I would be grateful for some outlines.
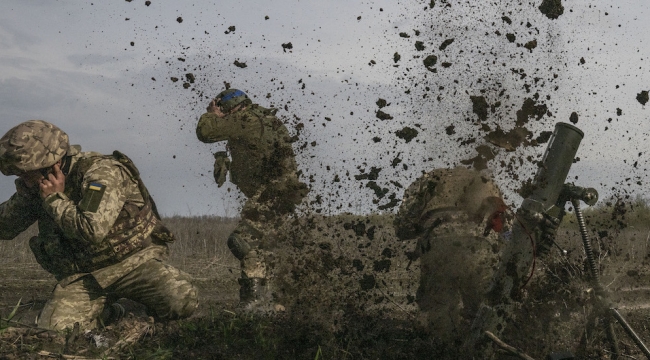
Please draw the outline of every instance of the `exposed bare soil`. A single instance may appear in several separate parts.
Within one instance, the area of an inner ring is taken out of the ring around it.
[[[242,314],[236,311],[238,264],[225,250],[225,238],[234,224],[230,222],[208,225],[216,220],[177,219],[169,224],[184,238],[192,234],[195,241],[186,240],[175,245],[172,263],[193,275],[200,290],[201,306],[191,319],[165,324],[152,324],[137,304],[123,302],[132,314],[116,325],[85,335],[58,334],[42,332],[12,323],[0,322],[0,359],[41,359],[44,352],[98,358],[103,355],[117,358],[274,359],[302,358],[395,359],[435,358],[455,360],[462,336],[446,343],[426,327],[426,315],[420,312],[414,300],[420,271],[418,260],[409,264],[406,252],[413,249],[414,243],[397,241],[392,233],[391,216],[345,216],[301,218],[288,227],[287,238],[274,247],[274,292],[276,300],[286,306],[287,311],[269,315]],[[502,337],[505,342],[520,349],[534,358],[544,359],[549,352],[569,351],[581,358],[609,359],[610,348],[599,320],[593,316],[595,302],[576,225],[568,222],[561,227],[558,243],[570,252],[567,258],[554,251],[548,259],[538,259],[532,279],[525,289],[522,306]],[[650,342],[650,329],[646,326],[650,317],[648,251],[648,228],[633,228],[604,232],[592,224],[594,244],[602,273],[602,283],[610,291],[611,299],[642,339]],[[33,262],[3,263],[0,284],[0,314],[4,320],[21,298],[21,305],[12,321],[30,325],[56,282]],[[619,325],[615,324],[621,353],[629,357],[644,358]],[[464,334],[469,327],[469,318],[457,333]],[[97,339],[106,341],[105,347],[97,347]],[[498,359],[513,359],[509,355],[497,354]]]

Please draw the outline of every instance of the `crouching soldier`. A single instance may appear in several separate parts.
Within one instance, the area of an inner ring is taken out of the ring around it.
[[[190,281],[189,275],[163,262],[168,254],[168,244],[175,238],[161,221],[154,202],[143,183],[131,159],[116,151],[108,157],[94,152],[81,152],[79,145],[70,146],[67,134],[53,124],[39,120],[31,120],[20,124],[9,130],[0,140],[0,171],[5,175],[17,175],[15,182],[17,191],[11,198],[0,205],[0,239],[11,240],[37,221],[39,234],[30,240],[30,246],[37,260],[43,268],[55,276],[58,282],[52,295],[37,318],[37,325],[42,328],[59,330],[72,327],[76,323],[86,329],[96,327],[101,315],[107,321],[111,313],[109,304],[121,298],[127,298],[143,304],[154,318],[162,320],[183,318],[191,315],[198,305],[197,290]]]
[[[444,341],[457,340],[468,329],[486,291],[498,262],[499,240],[500,234],[504,232],[506,223],[506,206],[497,185],[482,173],[471,169],[456,168],[452,169],[435,169],[423,175],[406,189],[403,201],[394,222],[397,236],[401,240],[418,238],[416,249],[408,255],[413,260],[420,259],[421,274],[416,299],[428,327],[436,337]]]
[[[196,133],[199,140],[206,143],[226,141],[229,152],[216,152],[214,175],[219,188],[226,180],[226,174],[230,171],[230,179],[242,192],[248,198],[241,212],[241,219],[236,228],[228,237],[228,245],[232,253],[240,260],[241,268],[239,307],[243,310],[264,311],[271,306],[273,301],[268,284],[270,273],[267,262],[273,243],[277,241],[277,229],[295,209],[309,191],[307,185],[300,181],[292,145],[293,140],[285,126],[275,115],[277,109],[268,109],[253,103],[243,91],[235,89],[228,89],[221,92],[209,105],[206,112],[201,116],[197,125]]]

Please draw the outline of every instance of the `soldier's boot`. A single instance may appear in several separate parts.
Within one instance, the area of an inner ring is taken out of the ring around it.
[[[238,306],[240,310],[248,312],[262,312],[260,313],[275,311],[276,307],[273,303],[269,288],[267,283],[267,279],[263,278],[247,278],[246,277],[238,279],[240,287],[240,300]]]
[[[115,302],[105,308],[100,315],[99,319],[100,323],[104,326],[115,323],[121,319],[126,315],[126,311],[124,307],[119,303]]]

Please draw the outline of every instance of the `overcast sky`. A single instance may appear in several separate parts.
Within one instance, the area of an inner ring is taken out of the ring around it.
[[[564,1],[564,14],[551,20],[537,9],[541,1],[528,1],[516,6],[510,1],[491,2],[439,0],[429,9],[430,1],[308,1],[288,0],[232,2],[122,1],[30,1],[5,0],[0,3],[0,99],[3,114],[0,133],[28,119],[45,119],[63,128],[82,149],[109,153],[116,148],[133,158],[164,215],[236,215],[242,198],[230,182],[218,189],[212,178],[212,152],[224,149],[224,144],[202,144],[195,138],[195,124],[209,102],[228,83],[247,92],[258,104],[280,108],[279,114],[293,134],[298,123],[306,125],[295,145],[298,162],[312,188],[311,201],[321,194],[324,212],[369,212],[388,202],[390,196],[400,199],[404,188],[425,170],[455,164],[476,155],[475,147],[485,143],[469,96],[484,96],[490,105],[501,103],[485,122],[491,128],[511,129],[525,98],[537,97],[551,112],[526,125],[536,138],[542,131],[552,131],[556,121],[568,122],[571,112],[576,112],[585,135],[570,176],[577,184],[596,187],[604,197],[613,188],[635,195],[645,195],[650,120],[647,109],[635,97],[650,88],[649,66],[650,5],[645,1]],[[512,191],[535,172],[534,164],[516,159],[542,156],[544,144],[507,151],[493,147],[498,156],[488,164],[513,205],[520,201]],[[376,183],[388,192],[381,199],[356,176],[373,168],[381,168]],[[13,178],[0,179],[0,199],[13,194]],[[382,121],[376,117],[380,97],[390,104],[380,109],[394,118]],[[425,68],[422,61],[429,55],[437,55],[436,73]],[[409,142],[395,134],[406,127],[419,131]],[[537,46],[528,50],[524,45],[534,40]],[[502,164],[519,164],[506,172]],[[187,73],[194,74],[194,83],[187,82]],[[455,39],[445,48],[440,46],[447,39]],[[416,49],[416,41],[422,41],[423,50]]]

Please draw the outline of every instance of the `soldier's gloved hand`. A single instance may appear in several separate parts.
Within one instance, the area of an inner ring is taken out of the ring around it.
[[[229,170],[230,166],[230,159],[229,159],[226,151],[215,152],[214,156],[215,160],[214,165],[214,178],[219,188],[225,183],[227,174]]]

